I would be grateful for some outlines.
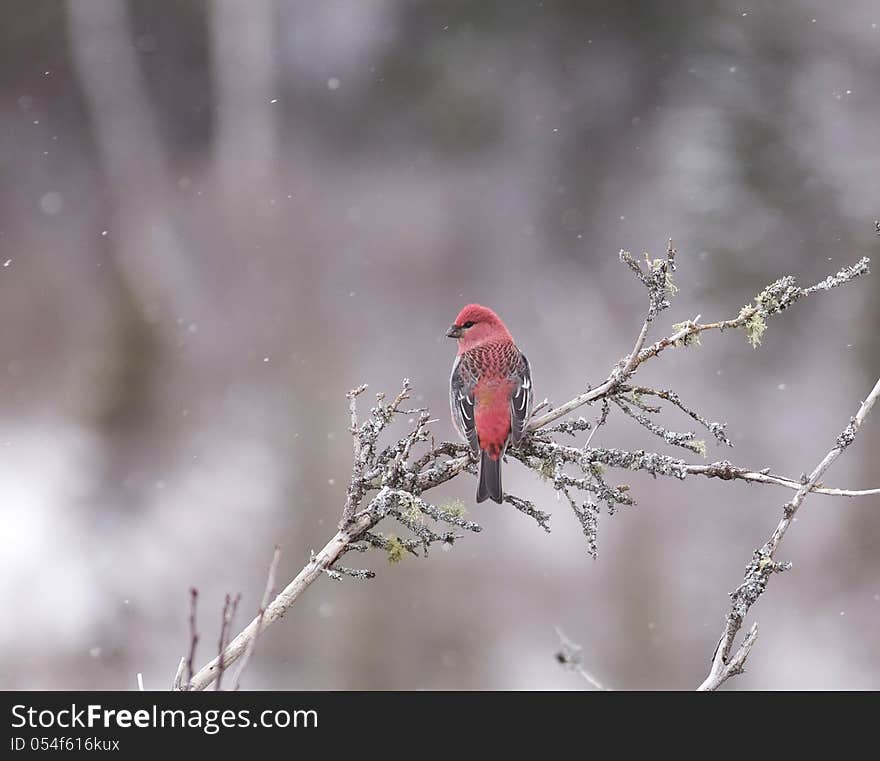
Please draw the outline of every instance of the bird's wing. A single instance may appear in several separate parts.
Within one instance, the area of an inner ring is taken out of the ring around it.
[[[532,382],[529,362],[524,354],[520,352],[518,356],[519,360],[517,368],[511,375],[511,380],[515,382],[514,392],[511,398],[510,406],[511,416],[511,443],[516,446],[524,436],[531,415],[533,404]]]
[[[473,392],[477,379],[475,375],[468,371],[467,367],[462,365],[462,356],[457,356],[453,366],[450,381],[450,405],[453,422],[458,432],[468,443],[474,455],[478,455],[480,450],[475,424],[475,417],[474,413],[475,403]]]

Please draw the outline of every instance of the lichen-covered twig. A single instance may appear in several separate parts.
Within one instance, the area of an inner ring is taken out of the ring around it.
[[[705,456],[706,452],[705,442],[696,439],[696,434],[692,432],[680,433],[667,429],[651,419],[649,415],[633,411],[620,395],[613,397],[613,401],[624,413],[632,418],[648,431],[662,439],[669,445],[681,447],[698,454]]]
[[[619,390],[623,393],[630,393],[635,396],[651,396],[668,401],[677,407],[709,431],[719,443],[732,447],[732,443],[728,439],[725,432],[726,424],[708,420],[689,406],[685,405],[678,394],[670,390],[655,389],[647,386],[624,386]]]
[[[766,327],[766,318],[777,315],[804,296],[843,285],[868,272],[870,261],[866,256],[854,265],[843,269],[811,287],[804,289],[797,286],[793,277],[789,276],[777,280],[758,295],[755,305],[746,305],[736,318],[701,324],[695,320],[681,324],[673,333],[644,348],[639,347],[644,343],[643,333],[647,332],[644,326],[636,344],[638,351],[630,354],[624,366],[627,372],[613,371],[603,383],[532,420],[529,425],[529,431],[537,430],[581,407],[603,398],[619,389],[621,376],[629,375],[644,362],[657,356],[670,347],[687,345],[695,338],[704,332],[716,330],[744,329],[752,345],[758,345]]]
[[[597,387],[575,397],[559,407],[531,420],[526,430],[535,431],[581,407],[603,398],[618,388],[635,370],[642,361],[643,348],[651,324],[658,313],[670,305],[665,294],[674,288],[671,277],[675,267],[674,259],[676,251],[669,240],[666,259],[651,260],[646,256],[648,267],[648,273],[644,272],[629,252],[621,250],[620,259],[632,269],[649,291],[649,309],[632,350],[612,371],[607,379]]]
[[[740,647],[731,655],[736,637],[750,609],[763,593],[773,573],[788,570],[791,564],[776,562],[775,554],[806,496],[819,482],[822,476],[852,442],[880,395],[880,378],[845,429],[837,438],[835,445],[815,468],[790,501],[783,506],[783,516],[765,544],[755,552],[752,560],[747,567],[743,582],[731,595],[732,603],[714,656],[709,674],[698,689],[702,691],[715,690],[732,676],[742,672],[746,659],[757,636],[757,625],[753,626]]]
[[[341,525],[350,520],[363,497],[363,471],[366,459],[369,455],[368,442],[362,442],[360,437],[357,410],[357,397],[367,390],[366,383],[348,392],[350,416],[350,429],[353,439],[353,462],[352,475],[348,489],[340,523]]]
[[[540,510],[531,502],[525,499],[509,494],[504,495],[504,501],[508,503],[521,512],[533,518],[539,526],[549,533],[550,529],[549,523],[550,515]]]

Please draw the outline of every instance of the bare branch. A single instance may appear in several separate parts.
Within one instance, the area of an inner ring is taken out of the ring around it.
[[[172,691],[180,691],[185,689],[191,677],[188,676],[188,661],[187,657],[181,657],[178,668],[172,683]]]
[[[275,593],[276,575],[281,556],[281,548],[276,545],[272,560],[269,567],[265,589],[257,615],[257,632],[261,629],[263,618],[270,601]],[[255,647],[257,637],[256,636],[247,643],[245,651],[233,680],[233,690],[239,690],[241,677],[251,658]],[[222,650],[219,661],[222,662]]]
[[[224,651],[231,633],[231,625],[235,615],[240,598],[240,593],[233,598],[228,594],[226,594],[224,604],[222,611],[221,624],[218,646],[218,655]],[[215,685],[217,691],[221,691],[221,684],[224,671],[223,665],[221,661]]]
[[[248,626],[231,641],[222,654],[216,657],[194,675],[188,682],[190,690],[203,690],[216,679],[222,659],[224,669],[244,654],[250,642],[258,637],[267,628],[286,613],[304,591],[329,567],[338,560],[349,543],[356,539],[377,522],[377,518],[368,511],[362,511],[351,520],[348,529],[339,531],[318,554],[313,557],[287,586],[267,607],[263,615],[256,616]]]
[[[198,594],[197,588],[190,588],[190,615],[189,619],[190,633],[190,647],[186,663],[186,681],[187,685],[191,682],[193,675],[193,665],[197,646],[199,638],[197,631],[196,618]]]

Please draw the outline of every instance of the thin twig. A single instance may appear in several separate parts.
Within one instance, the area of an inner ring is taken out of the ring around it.
[[[556,653],[556,658],[559,663],[568,669],[574,671],[579,674],[590,684],[596,689],[602,691],[609,691],[597,678],[584,668],[582,660],[582,647],[568,638],[558,626],[555,629],[560,641],[560,650]]]
[[[701,475],[720,478],[724,480],[742,480],[750,482],[779,486],[797,491],[803,487],[802,483],[789,478],[762,471],[757,472],[736,467],[725,461],[708,465],[690,464],[685,465],[688,474]],[[876,495],[880,495],[880,488],[856,490],[827,487],[817,483],[809,490],[813,493],[831,496],[849,497],[851,498]]]
[[[686,405],[676,393],[670,390],[656,389],[644,386],[626,386],[621,388],[621,392],[630,392],[634,395],[650,395],[670,402],[711,432],[718,442],[733,448],[725,433],[726,424],[710,421]]]
[[[222,653],[227,646],[231,631],[231,624],[234,619],[238,604],[240,600],[240,593],[233,598],[228,594],[226,594],[224,604],[222,611],[220,635],[218,645],[218,655]],[[221,661],[215,685],[215,690],[220,691],[224,669]]]
[[[584,449],[588,449],[598,429],[606,423],[609,412],[609,407],[607,400],[603,400],[603,406],[601,415],[597,420],[584,445]]]
[[[193,677],[193,667],[196,650],[199,638],[197,631],[196,618],[198,594],[198,590],[194,587],[190,589],[190,615],[189,619],[190,635],[190,647],[186,662],[187,673],[186,682],[189,685]]]
[[[275,593],[276,575],[281,556],[281,548],[276,545],[268,571],[266,584],[257,617],[257,631],[260,631],[267,607]],[[242,675],[254,651],[257,638],[256,636],[248,642],[238,668],[233,679],[233,690],[239,690]]]
[[[187,675],[187,667],[188,663],[186,657],[181,657],[178,666],[178,668],[172,683],[172,691],[180,691],[186,689],[186,685],[188,684]]]
[[[367,384],[362,384],[345,394],[349,400],[350,422],[350,429],[353,441],[353,460],[352,473],[346,496],[346,500],[338,528],[343,528],[352,518],[364,495],[365,485],[362,477],[368,452],[366,443],[362,443],[359,436],[359,427],[357,409],[357,397],[367,389]]]
[[[838,436],[834,446],[816,467],[791,500],[783,507],[784,515],[763,547],[755,552],[753,560],[747,567],[743,583],[732,595],[733,602],[716,649],[709,675],[699,687],[701,691],[717,690],[731,676],[742,672],[745,661],[757,635],[757,628],[754,626],[735,654],[730,658],[735,639],[750,608],[764,592],[771,574],[789,569],[790,564],[777,563],[773,557],[805,498],[816,485],[821,477],[851,443],[880,395],[880,378],[872,390],[842,433]]]

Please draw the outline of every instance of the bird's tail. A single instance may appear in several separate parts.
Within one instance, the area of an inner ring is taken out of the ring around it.
[[[483,502],[485,499],[490,498],[497,503],[502,504],[501,463],[501,456],[494,460],[487,451],[483,449],[481,457],[480,477],[476,499],[477,503]]]

